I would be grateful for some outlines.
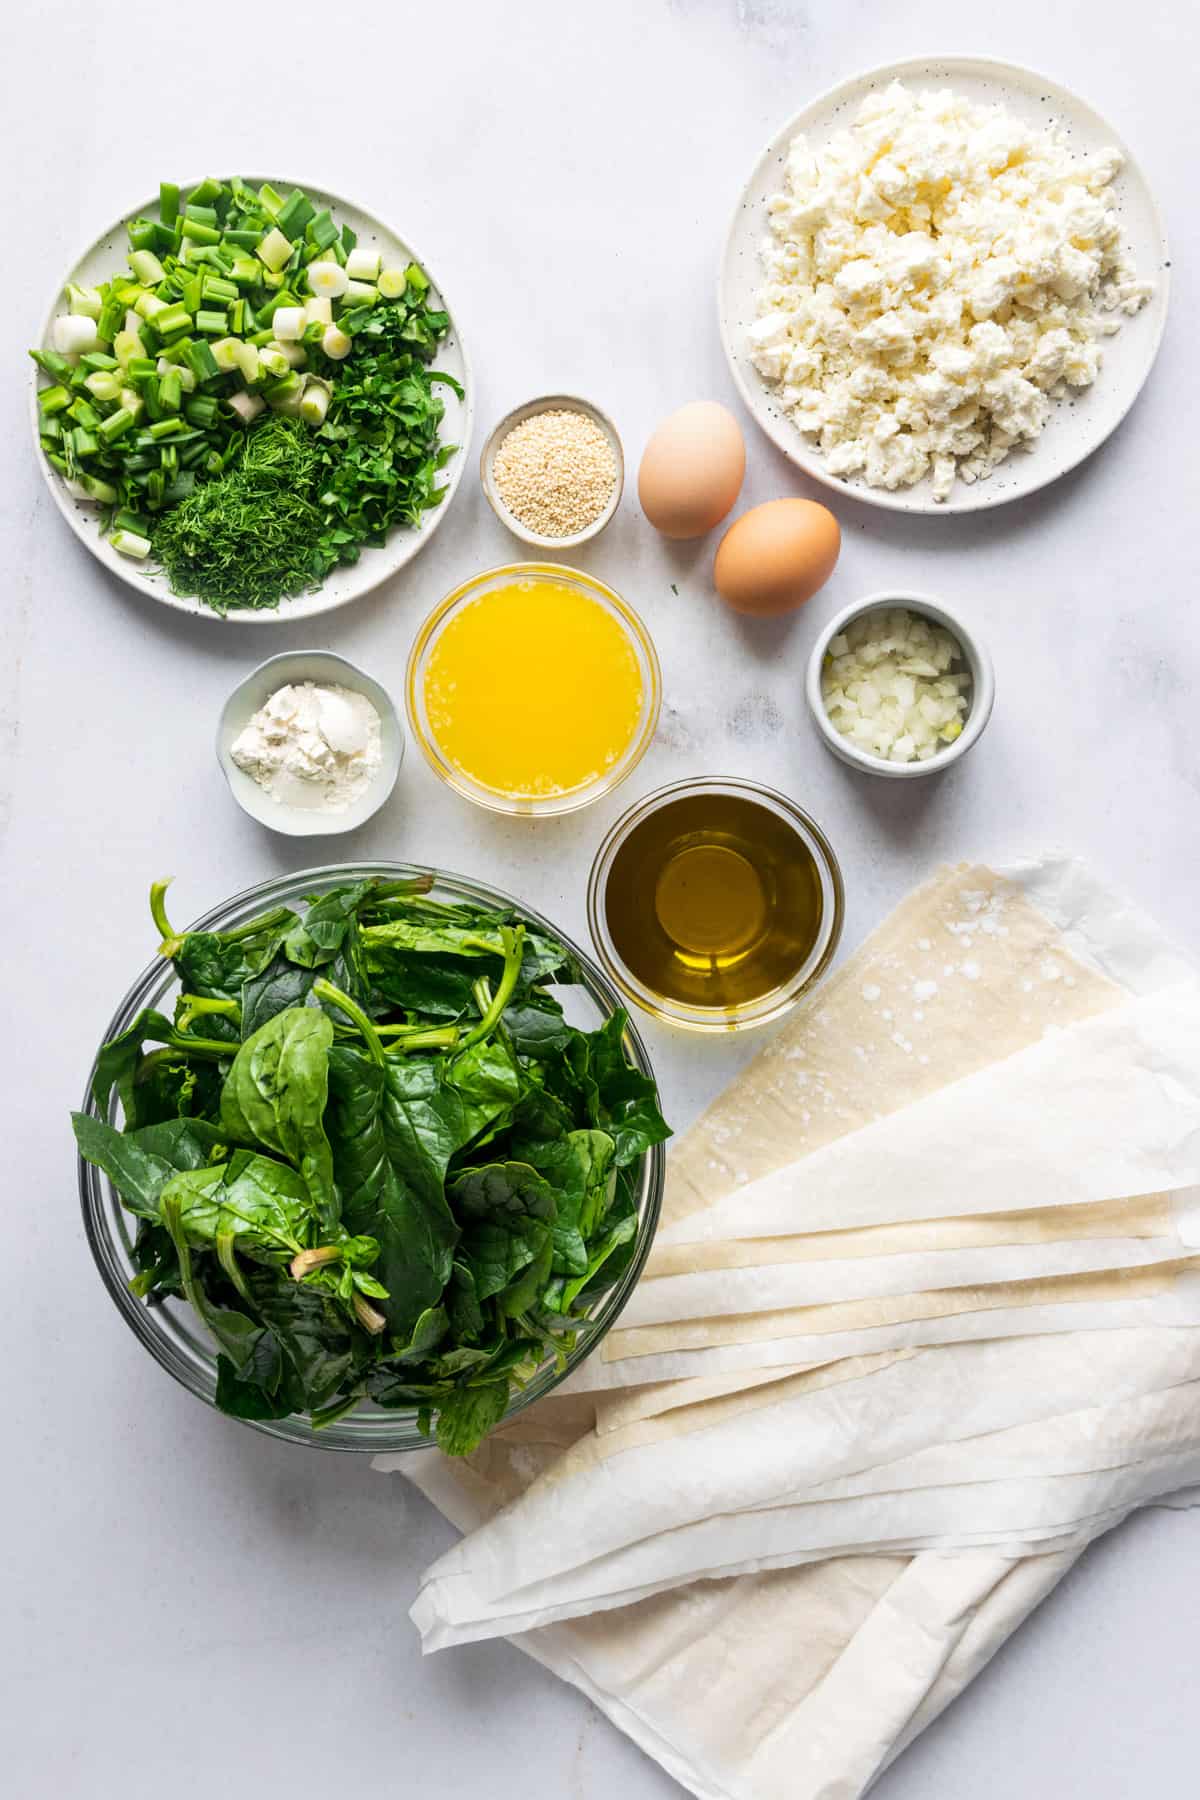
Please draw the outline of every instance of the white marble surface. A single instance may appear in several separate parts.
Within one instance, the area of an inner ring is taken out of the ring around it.
[[[1043,67],[1107,112],[1142,158],[1176,235],[1174,314],[1161,360],[1135,412],[1100,455],[1034,502],[973,519],[913,521],[847,506],[842,564],[805,616],[754,628],[722,612],[708,588],[709,544],[672,550],[656,541],[628,496],[614,527],[581,558],[642,608],[661,646],[669,699],[659,740],[627,794],[587,815],[534,828],[487,819],[445,793],[413,754],[391,804],[344,852],[438,861],[513,888],[581,934],[585,870],[603,828],[631,794],[673,777],[714,770],[760,774],[792,792],[827,826],[846,864],[849,949],[939,859],[1063,844],[1084,854],[1198,949],[1195,352],[1196,15],[1174,1],[1011,1],[974,21],[948,0],[903,9],[877,0],[534,0],[340,8],[304,0],[266,14],[182,11],[153,0],[52,0],[7,16],[3,131],[20,270],[6,285],[8,387],[2,495],[6,582],[0,678],[5,855],[7,1181],[3,1676],[5,1789],[23,1800],[371,1791],[667,1797],[673,1784],[571,1691],[501,1643],[421,1661],[405,1613],[419,1571],[451,1534],[415,1495],[351,1459],[292,1451],[207,1413],[143,1356],[94,1277],[79,1223],[67,1116],[110,1008],[151,947],[144,898],[151,877],[174,871],[181,918],[269,872],[317,860],[234,810],[210,750],[220,702],[255,660],[283,647],[329,645],[397,688],[415,622],[455,580],[513,551],[470,477],[435,545],[388,590],[312,628],[224,629],[154,608],[100,575],[53,512],[25,440],[22,350],[70,253],[161,175],[275,163],[361,196],[414,235],[456,296],[477,370],[480,427],[529,393],[565,387],[591,395],[616,416],[633,459],[657,417],[694,396],[732,397],[716,338],[713,277],[726,217],[761,141],[812,92],[858,68],[925,51],[981,51]],[[1199,1584],[1196,1517],[1155,1512],[1102,1543],[974,1688],[878,1787],[885,1799],[1053,1800],[1065,1786],[1094,1800],[1193,1793],[1195,1760],[1187,1719]],[[898,787],[854,776],[817,746],[801,713],[800,670],[815,628],[846,600],[890,582],[945,593],[964,607],[993,646],[1000,698],[986,739],[946,780]],[[681,1124],[720,1086],[744,1051],[649,1033],[670,1112]],[[744,503],[802,489],[781,457],[753,436]]]

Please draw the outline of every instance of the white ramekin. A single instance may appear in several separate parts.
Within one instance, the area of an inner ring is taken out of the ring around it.
[[[995,681],[991,658],[983,644],[961,616],[927,594],[906,590],[888,590],[875,593],[842,609],[823,629],[812,649],[807,668],[805,689],[809,710],[818,731],[830,751],[847,765],[891,779],[909,779],[939,773],[964,756],[980,738],[991,714],[995,696]],[[827,713],[821,691],[821,673],[830,642],[852,622],[868,612],[896,607],[917,613],[949,632],[958,642],[971,677],[969,704],[960,736],[929,759],[904,763],[893,762],[862,748],[836,730]]]

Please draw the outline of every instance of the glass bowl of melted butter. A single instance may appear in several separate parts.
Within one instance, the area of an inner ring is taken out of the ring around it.
[[[633,607],[593,575],[556,563],[523,562],[506,565],[472,577],[443,599],[418,631],[409,659],[406,681],[407,713],[414,737],[433,770],[458,793],[491,811],[540,817],[574,811],[609,792],[632,772],[653,739],[661,703],[661,673],[653,642]]]
[[[786,796],[749,781],[731,778],[684,781],[655,791],[619,818],[599,850],[591,872],[588,895],[589,924],[598,955],[611,979],[640,1007],[665,1022],[699,1031],[726,1032],[764,1024],[781,1016],[823,976],[835,954],[843,926],[844,892],[839,865],[830,843],[817,823]]]

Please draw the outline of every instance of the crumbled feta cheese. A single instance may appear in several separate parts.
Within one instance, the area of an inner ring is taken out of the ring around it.
[[[1017,444],[1030,444],[1045,428],[1054,394],[1092,384],[1101,366],[1100,342],[1147,302],[1154,284],[1138,280],[1122,248],[1111,185],[1122,164],[1117,149],[1077,158],[1061,130],[1028,126],[998,106],[977,105],[948,91],[914,93],[898,82],[866,97],[852,126],[818,150],[800,135],[789,148],[783,191],[770,199],[757,320],[747,329],[751,359],[802,433],[814,437],[833,475],[861,474],[869,484],[892,489],[913,484],[931,471],[934,499],[947,498],[955,480],[986,479]]]

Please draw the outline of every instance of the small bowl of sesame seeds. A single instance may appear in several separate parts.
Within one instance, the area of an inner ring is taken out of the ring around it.
[[[621,441],[613,423],[602,410],[575,395],[548,395],[531,400],[507,413],[487,439],[481,457],[481,484],[494,513],[513,535],[529,545],[549,549],[575,548],[598,535],[615,514],[623,490],[624,464]]]

